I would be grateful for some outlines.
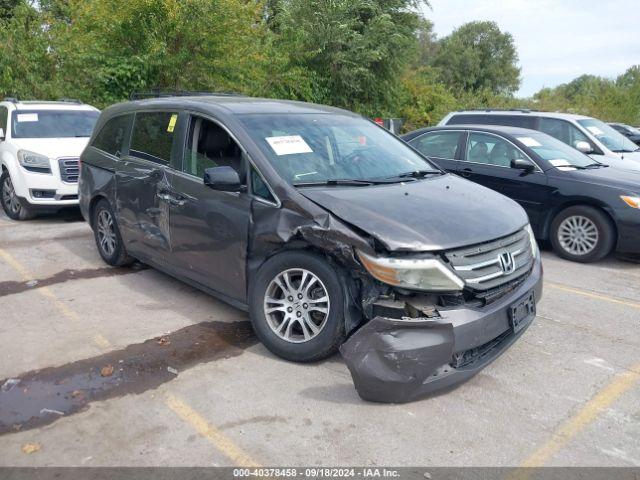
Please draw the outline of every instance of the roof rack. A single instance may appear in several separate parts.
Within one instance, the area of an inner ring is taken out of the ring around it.
[[[18,103],[19,101],[18,97],[17,96],[15,97],[5,97],[3,101],[5,101],[13,103]]]
[[[78,99],[68,98],[61,98],[57,100],[58,102],[71,103],[77,104],[81,104],[83,103],[82,101]]]
[[[480,108],[476,109],[462,110],[463,111],[467,111],[490,112],[517,112],[526,113],[537,112],[540,110],[521,108],[502,109],[498,108],[494,109],[488,108]]]
[[[132,100],[137,100],[149,98],[160,98],[180,96],[241,96],[241,94],[234,92],[216,92],[198,91],[176,90],[163,90],[155,89],[155,90],[140,92],[135,91],[131,93],[129,99]]]

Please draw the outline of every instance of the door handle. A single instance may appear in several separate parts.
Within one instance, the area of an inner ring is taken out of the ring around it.
[[[466,168],[461,171],[461,176],[462,176],[466,178],[470,177],[473,172],[473,170],[469,168]]]
[[[165,201],[171,205],[176,206],[181,206],[185,204],[185,200],[183,196],[165,191],[159,191],[156,196],[161,200]]]

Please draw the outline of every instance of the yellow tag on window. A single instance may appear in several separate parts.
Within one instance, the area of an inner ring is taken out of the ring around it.
[[[178,115],[176,114],[172,114],[167,128],[167,132],[171,133],[173,132],[177,121]]]

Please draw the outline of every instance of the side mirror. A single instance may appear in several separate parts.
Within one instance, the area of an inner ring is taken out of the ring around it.
[[[586,141],[577,141],[574,143],[574,147],[581,152],[585,154],[589,154],[593,153],[593,150],[590,143]]]
[[[228,166],[221,166],[219,167],[214,167],[205,169],[203,180],[205,185],[215,190],[234,192],[238,192],[243,190],[239,174],[232,168]]]
[[[1,127],[0,130],[0,141],[4,141],[5,139],[5,134],[3,129]]]
[[[531,172],[535,170],[535,166],[530,160],[526,159],[512,159],[511,162],[511,168],[516,169],[522,170],[526,172]]]

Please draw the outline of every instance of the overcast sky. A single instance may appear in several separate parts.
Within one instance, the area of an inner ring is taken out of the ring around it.
[[[551,87],[567,82],[584,73],[614,77],[633,65],[640,64],[640,27],[638,20],[640,13],[640,1],[635,0],[429,0],[433,9],[423,8],[424,15],[434,22],[435,31],[439,37],[447,35],[461,24],[476,20],[492,20],[497,22],[501,30],[510,32],[514,37],[522,70],[522,85],[518,95],[528,97],[543,87]]]

